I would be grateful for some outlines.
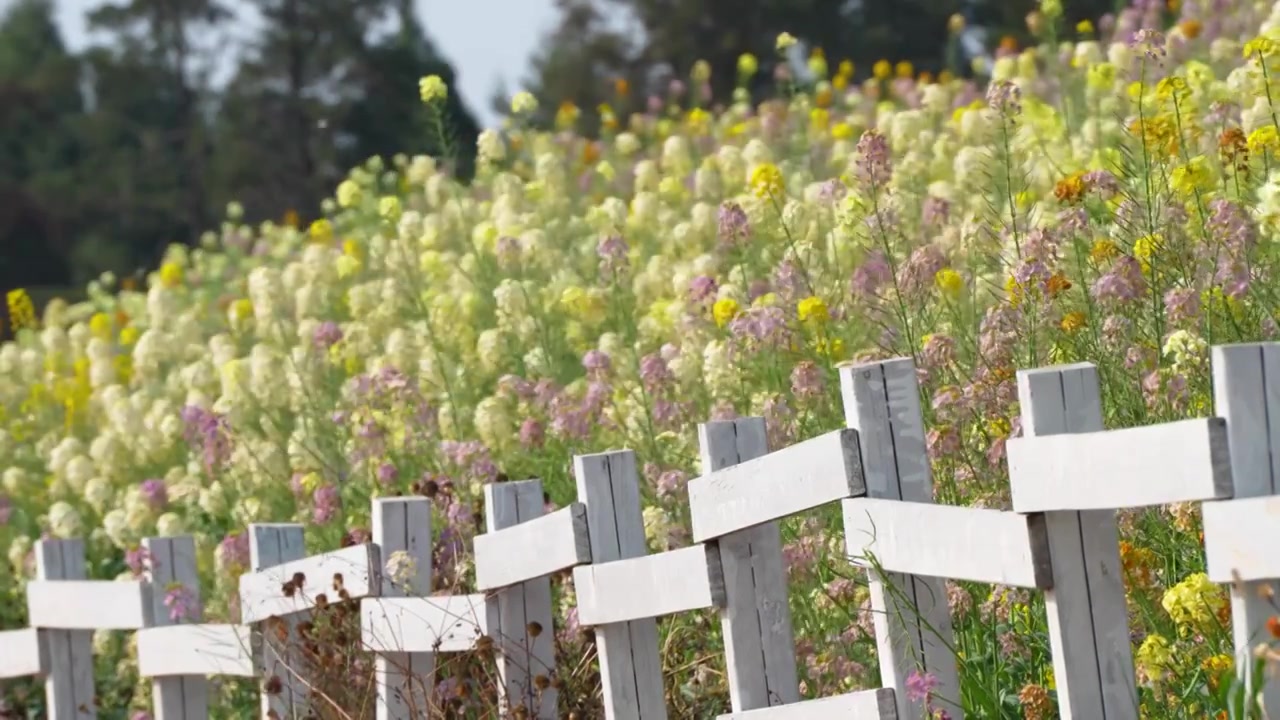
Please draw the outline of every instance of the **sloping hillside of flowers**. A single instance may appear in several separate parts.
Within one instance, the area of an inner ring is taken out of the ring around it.
[[[1211,409],[1208,346],[1277,335],[1276,231],[1280,216],[1280,5],[1185,0],[1177,24],[1156,29],[1157,12],[1131,8],[1103,26],[1063,27],[1056,2],[1029,19],[1044,43],[1024,50],[1003,46],[987,84],[918,74],[883,61],[865,83],[853,83],[854,67],[815,55],[809,64],[815,83],[779,76],[776,95],[701,109],[678,82],[643,115],[561,106],[555,132],[534,132],[521,123],[537,104],[518,95],[509,126],[480,137],[481,173],[470,187],[451,181],[442,159],[403,156],[354,169],[310,226],[244,225],[235,210],[194,248],[174,247],[143,289],[102,278],[79,305],[54,304],[37,320],[21,291],[8,296],[18,340],[0,347],[0,529],[3,626],[20,627],[34,539],[85,536],[94,576],[131,575],[147,562],[136,546],[144,535],[194,533],[200,545],[207,616],[234,617],[234,580],[246,565],[248,522],[303,521],[316,551],[367,538],[370,497],[418,492],[435,498],[437,589],[466,588],[483,484],[506,478],[542,477],[552,506],[572,501],[571,454],[627,446],[642,460],[647,534],[654,551],[688,543],[683,484],[697,469],[696,422],[745,414],[765,416],[774,448],[843,425],[834,366],[843,361],[913,355],[919,367],[939,502],[1006,507],[1005,440],[1019,433],[1014,369],[1085,360],[1100,366],[1109,425],[1124,426],[1205,414]],[[1190,505],[1120,515],[1145,718],[1227,716],[1232,661],[1227,594],[1203,576],[1197,511]],[[819,512],[784,528],[805,696],[879,685],[863,577],[841,559],[839,521]],[[969,717],[1052,717],[1053,682],[1040,599],[1020,589],[951,585]],[[718,624],[710,613],[663,622],[664,655],[674,716],[703,717],[727,706]],[[576,626],[570,583],[556,583],[564,612],[556,619],[565,712],[594,716],[590,636]],[[145,709],[125,636],[98,635],[103,705]],[[461,716],[483,717],[492,692],[481,674],[443,664],[438,698]],[[225,686],[223,714],[248,713],[255,688]],[[590,141],[572,131],[580,112],[602,113],[604,137]],[[367,680],[368,658],[347,652],[341,672]],[[433,105],[450,89],[428,77],[419,91]],[[745,55],[738,68],[744,87],[757,62]],[[710,70],[698,65],[686,84],[696,88]]]

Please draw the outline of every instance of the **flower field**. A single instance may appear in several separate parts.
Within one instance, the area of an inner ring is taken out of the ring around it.
[[[985,83],[924,75],[884,61],[860,84],[851,65],[813,55],[808,79],[776,76],[777,93],[714,109],[697,107],[676,86],[641,115],[561,106],[553,133],[531,129],[532,96],[517,96],[508,126],[481,135],[479,177],[467,186],[450,179],[443,158],[400,157],[355,168],[312,223],[244,225],[236,208],[194,247],[174,246],[143,288],[102,277],[79,304],[51,303],[39,319],[21,290],[7,297],[16,339],[0,347],[0,594],[0,629],[24,625],[23,583],[33,575],[32,543],[42,536],[86,538],[92,578],[132,577],[146,562],[137,545],[145,535],[194,534],[199,545],[206,617],[234,620],[236,578],[248,565],[248,523],[302,521],[317,551],[368,538],[370,497],[424,493],[437,508],[436,590],[469,589],[471,540],[481,527],[482,485],[504,478],[542,477],[552,506],[573,501],[572,454],[631,447],[643,463],[646,535],[653,551],[690,544],[683,483],[698,471],[696,422],[748,414],[766,417],[773,449],[844,425],[835,365],[851,360],[914,356],[920,376],[938,502],[1008,508],[1005,442],[1020,433],[1014,370],[1083,360],[1098,364],[1108,426],[1132,426],[1212,413],[1208,346],[1276,338],[1280,266],[1280,3],[1184,0],[1177,23],[1156,29],[1150,13],[1130,8],[1112,22],[1066,27],[1054,1],[1028,20],[1043,42],[1025,50],[1003,46]],[[1198,508],[1189,504],[1119,515],[1143,718],[1244,718],[1234,677],[1228,594],[1204,576]],[[783,526],[804,697],[879,686],[865,575],[843,559],[843,534],[835,512],[817,512]],[[1056,715],[1042,599],[1027,590],[949,583],[967,717],[1045,719]],[[719,622],[708,612],[660,622],[672,716],[708,718],[727,707]],[[570,582],[555,582],[562,711],[594,718],[599,681],[589,633],[577,627]],[[97,634],[100,703],[127,716],[150,701],[124,634]],[[493,682],[465,658],[440,664],[438,696],[446,717],[492,717]],[[371,717],[371,662],[361,651],[340,647],[326,677],[345,692],[344,716]],[[249,717],[258,687],[222,684],[219,716]],[[592,141],[572,131],[581,112],[602,113],[603,137]],[[39,706],[38,685],[9,686],[8,702]],[[424,103],[437,103],[450,89],[431,77],[420,88]],[[738,69],[743,88],[757,71],[757,59],[744,55]],[[187,612],[181,588],[172,589],[172,611]],[[695,88],[711,70],[699,64],[689,79]],[[956,697],[934,703],[940,718]]]

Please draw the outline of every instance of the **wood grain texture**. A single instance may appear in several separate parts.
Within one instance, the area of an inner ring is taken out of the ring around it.
[[[31,627],[55,629],[94,630],[135,630],[147,626],[150,613],[150,587],[144,582],[87,580],[71,581],[45,581],[33,580],[27,586],[28,623]]]
[[[735,712],[797,702],[799,698],[794,639],[788,596],[787,571],[782,552],[781,534],[777,522],[769,522],[723,536],[718,541],[725,586],[725,604],[720,614],[725,647],[726,665],[731,706]],[[757,417],[745,417],[727,421],[706,423],[699,426],[700,459],[703,475],[765,455],[768,451],[765,420]],[[786,485],[784,477],[775,481]]]
[[[933,503],[933,480],[928,454],[915,365],[911,358],[899,358],[839,368],[846,425],[857,430],[868,497],[923,503]],[[873,572],[868,573],[872,619],[875,630],[882,686],[893,689],[898,713],[904,718],[920,718],[925,712],[924,703],[909,692],[908,680],[914,672],[925,672],[938,679],[934,694],[955,720],[963,720],[957,662],[953,653],[954,640],[945,583],[942,578]]]
[[[840,429],[735,465],[725,467],[689,481],[688,490],[694,542],[704,542],[740,530],[792,515],[845,498],[862,495],[865,491],[856,430]]]
[[[252,631],[248,626],[224,624],[181,624],[142,629],[137,636],[139,676],[152,678],[185,679],[177,676],[225,676],[256,677]]]
[[[1215,413],[1227,421],[1235,499],[1280,495],[1280,345],[1272,343],[1215,346],[1212,350],[1212,365]],[[1230,587],[1234,644],[1238,658],[1252,657],[1252,649],[1259,643],[1271,640],[1266,623],[1275,613],[1273,601],[1266,598],[1280,596],[1280,584],[1273,575],[1270,579],[1234,583]],[[1261,689],[1255,688],[1253,675],[1243,671],[1249,664],[1238,661],[1237,666],[1246,696],[1262,692],[1264,706],[1273,715],[1280,706],[1280,682],[1266,682]],[[1218,531],[1205,526],[1205,544],[1214,543],[1218,565],[1229,564],[1231,538],[1211,539]],[[1208,502],[1203,508],[1211,515],[1214,504]]]
[[[47,655],[43,650],[39,631],[35,629],[21,629],[19,630],[0,631],[0,679],[12,679],[42,675],[48,672],[49,666]]]
[[[556,706],[558,694],[550,682],[555,670],[555,656],[552,600],[549,573],[590,553],[584,505],[577,504],[551,515],[544,515],[544,494],[540,479],[516,482],[491,483],[485,487],[486,523],[491,538],[507,533],[518,533],[506,541],[507,554],[490,555],[487,560],[496,567],[507,567],[507,578],[521,578],[518,582],[499,589],[489,599],[492,613],[496,611],[499,624],[496,634],[500,708],[505,713],[554,720],[558,717]],[[558,515],[558,524],[547,525],[545,521]],[[531,527],[536,531],[519,535],[520,531]],[[479,577],[479,552],[477,547],[477,573]]]
[[[709,543],[647,556],[574,568],[574,584],[577,595],[578,618],[580,623],[590,626],[611,624],[724,605],[725,599],[724,583],[717,546]]]
[[[587,506],[588,527],[593,563],[605,563],[644,556],[647,552],[641,510],[638,475],[634,452],[624,451],[574,456],[574,469],[579,501]],[[595,636],[601,672],[602,693],[606,720],[665,720],[667,717],[656,621],[650,618],[596,627]]]
[[[1046,512],[1045,520],[1052,562],[1053,588],[1044,593],[1060,716],[1066,720],[1137,720],[1137,693],[1115,511],[1104,510]],[[1087,362],[1018,372],[1018,384],[1024,436],[1035,438],[1073,433],[1097,433],[1103,430],[1100,390],[1096,368]],[[1078,490],[1073,477],[1062,490]],[[1147,478],[1148,483],[1159,484],[1161,480]]]
[[[393,598],[368,598],[361,602],[362,639],[368,649],[377,653],[398,652],[424,653],[463,652],[474,649],[483,637],[492,637],[500,624],[495,609],[487,602],[484,593],[471,595]]]
[[[886,571],[1031,588],[1045,589],[1051,586],[1051,573],[1043,515],[1026,515],[987,509],[948,506],[857,497],[843,502],[849,556],[855,564],[870,568],[872,558]]]
[[[379,547],[371,542],[287,562],[255,572],[246,573],[240,577],[241,622],[254,623],[273,617],[283,617],[325,604],[376,596],[381,588]],[[287,592],[285,585],[292,584],[300,574],[303,580],[302,585]]]
[[[387,598],[402,597],[430,592],[432,581],[432,545],[431,500],[425,497],[376,498],[372,504],[372,539],[379,547],[382,566],[380,595]],[[381,652],[375,656],[376,720],[411,720],[422,717],[430,709],[434,688],[435,654],[430,652]],[[402,559],[401,552],[411,563],[407,566],[399,565]],[[386,566],[396,564],[394,577]]]
[[[46,712],[49,720],[83,720],[96,717],[92,639],[92,630],[42,630],[49,666],[45,678]],[[37,578],[42,581],[83,581],[87,576],[83,541],[78,539],[62,540],[37,540],[35,547]]]
[[[552,513],[477,536],[474,541],[477,589],[482,591],[496,589],[547,576],[591,561],[585,504],[573,503]]]
[[[151,584],[151,626],[156,629],[172,626],[179,627],[176,623],[198,623],[201,618],[201,602],[194,537],[189,536],[144,538],[143,545],[150,560],[143,577]],[[152,680],[152,703],[154,720],[204,720],[209,714],[208,682],[204,675],[217,673],[208,670],[189,673],[167,673]],[[179,643],[172,646],[152,645],[162,666],[174,667],[181,666],[182,662],[166,663],[164,653],[172,657],[195,649],[194,638],[174,635],[173,639]],[[239,650],[232,653],[231,657],[248,659],[248,670],[252,673],[252,660],[246,634]],[[228,663],[231,674],[243,674],[245,666]],[[144,643],[140,634],[138,640],[139,667],[143,666],[142,657]],[[165,603],[171,591],[182,594],[173,596],[177,602],[171,606]]]
[[[1006,443],[1014,509],[1019,512],[1106,510],[1228,498],[1232,495],[1231,469],[1225,420],[1219,418],[1203,418],[1118,430],[1013,438]]]
[[[716,720],[899,720],[894,689],[882,688],[805,701],[791,704],[748,711],[738,711],[718,716]]]

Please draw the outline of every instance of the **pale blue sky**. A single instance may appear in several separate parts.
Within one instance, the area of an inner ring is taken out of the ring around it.
[[[497,119],[489,106],[489,98],[501,80],[512,93],[517,89],[528,60],[544,34],[553,27],[556,17],[553,0],[416,0],[419,16],[436,45],[454,66],[458,76],[458,90],[482,124],[493,125]],[[87,43],[84,19],[85,9],[102,5],[104,0],[55,0],[58,8],[59,22],[68,43],[75,50]],[[236,39],[243,39],[253,30],[256,19],[251,11],[246,11],[244,0],[227,0],[238,13]],[[0,0],[1,15],[15,0]]]

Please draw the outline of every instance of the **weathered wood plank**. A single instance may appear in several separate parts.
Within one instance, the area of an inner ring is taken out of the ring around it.
[[[694,546],[643,557],[574,568],[574,583],[578,604],[578,619],[583,625],[595,626],[661,616],[679,612],[712,607],[723,607],[725,600],[724,580],[716,544]]]
[[[689,481],[688,490],[694,542],[703,542],[743,529],[799,513],[840,499],[862,495],[865,490],[856,430],[846,428],[828,433],[738,464],[725,467]]]
[[[887,571],[1030,588],[1046,589],[1051,586],[1050,564],[1043,516],[967,507],[960,507],[867,498],[856,498],[843,501],[848,551],[852,562],[871,568],[870,555]]]
[[[27,587],[28,621],[30,626],[37,628],[83,630],[135,630],[147,626],[150,607],[149,587],[143,582],[86,580],[48,581],[32,580]]]
[[[1221,583],[1230,583],[1237,579],[1248,582],[1280,579],[1280,553],[1276,552],[1280,545],[1280,496],[1269,496],[1203,504],[1202,512],[1207,571],[1210,580]]]
[[[251,630],[248,626],[224,624],[180,624],[143,629],[137,635],[139,675],[143,677],[176,679],[180,676],[225,676],[256,677]]]
[[[769,522],[723,536],[718,541],[726,595],[721,617],[731,708],[740,711],[796,702],[799,698],[794,639],[788,598],[787,573],[782,553],[780,530],[777,522]],[[768,454],[765,420],[761,418],[740,418],[730,421],[704,423],[699,426],[701,465],[704,475]],[[781,477],[774,482],[785,485],[789,478]]]
[[[1280,494],[1280,347],[1275,342],[1218,346],[1211,349],[1215,414],[1226,419],[1235,497],[1241,499]],[[1270,597],[1280,596],[1280,581],[1269,579],[1233,583],[1230,587],[1234,644],[1238,658],[1252,658],[1255,645],[1271,640],[1265,623],[1276,613]],[[1280,682],[1266,682],[1261,689],[1254,689],[1252,673],[1246,672],[1250,664],[1238,661],[1237,666],[1247,697],[1261,691],[1264,706],[1272,714],[1280,705]],[[1218,556],[1226,555],[1229,537],[1217,543]],[[1205,527],[1206,547],[1216,532]],[[1206,503],[1203,509],[1208,510],[1215,504]]]
[[[298,624],[310,619],[310,612],[303,611],[270,621],[263,629],[261,647],[263,676],[266,681],[279,680],[280,690],[275,693],[266,692],[265,683],[260,698],[261,715],[268,718],[272,712],[279,718],[288,718],[307,709],[310,695],[299,646]],[[297,524],[251,524],[249,528],[251,572],[257,572],[303,559],[306,553],[302,526]],[[244,619],[245,609],[241,608],[243,622],[250,622]]]
[[[144,576],[152,588],[151,625],[157,629],[182,623],[198,623],[201,617],[199,584],[194,537],[144,538],[143,545],[150,559]],[[208,716],[208,683],[204,675],[210,673],[201,672],[188,674],[170,673],[152,680],[153,720],[205,720]],[[140,667],[143,641],[138,637]],[[247,655],[250,646],[245,642],[242,649]],[[173,599],[167,606],[166,599],[172,591]],[[253,659],[249,656],[251,673]],[[189,642],[184,649],[192,649]]]
[[[574,503],[552,513],[476,536],[474,543],[477,589],[483,591],[506,587],[559,572],[591,561],[585,504]]]
[[[1062,510],[1100,510],[1141,507],[1172,503],[1229,498],[1232,494],[1231,470],[1225,421],[1220,418],[1203,418],[1154,425],[1097,432],[1057,434],[1009,439],[1007,446],[1013,505],[1016,512],[1038,512]]]
[[[245,623],[255,623],[274,616],[285,616],[325,604],[358,599],[376,594],[381,588],[379,550],[376,544],[367,543],[292,561],[240,576],[241,621]],[[283,588],[301,574],[303,585],[288,592]]]
[[[362,640],[369,650],[380,653],[399,652],[419,653],[464,652],[475,648],[481,637],[492,638],[500,624],[496,612],[486,601],[486,594],[453,596],[388,598],[367,598],[361,602]]]
[[[738,711],[718,716],[717,720],[899,720],[893,689],[881,688],[850,693],[842,695],[747,711]]]
[[[587,506],[588,527],[593,562],[604,563],[643,556],[647,552],[639,493],[639,480],[634,453],[626,450],[608,453],[575,456],[574,467],[579,501]],[[595,635],[601,670],[602,691],[606,720],[666,720],[666,710],[656,622],[652,617],[597,627]]]
[[[48,672],[49,666],[48,658],[42,648],[42,644],[38,629],[28,629],[0,631],[0,679],[12,679],[42,675]]]
[[[933,503],[933,485],[915,365],[911,358],[900,358],[840,368],[840,374],[846,425],[857,430],[868,497],[924,503]],[[908,680],[915,671],[931,674],[938,680],[933,694],[944,703],[954,720],[963,720],[950,612],[943,578],[869,572],[871,611],[876,637],[882,685],[893,690],[898,713],[904,718],[919,718],[925,714],[924,702],[909,693]]]
[[[382,566],[380,596],[386,598],[430,593],[432,581],[432,544],[431,501],[424,497],[374,499],[372,506],[372,539],[379,547]],[[382,652],[375,657],[376,707],[376,720],[410,720],[423,716],[431,706],[435,657],[432,652]]]
[[[579,503],[564,510],[577,510],[576,525],[574,513],[561,511],[544,517],[544,495],[540,479],[516,482],[492,483],[485,486],[487,536],[493,539],[507,533],[505,547],[512,552],[504,557],[501,551],[485,558],[505,579],[520,578],[516,584],[506,584],[488,599],[499,620],[496,643],[499,678],[499,703],[504,714],[553,720],[557,718],[557,692],[549,683],[556,669],[550,580],[545,575],[590,554],[585,515],[586,507]],[[568,521],[557,525],[546,525],[545,520],[558,516]],[[477,537],[477,577],[481,568]],[[503,548],[504,542],[500,539],[491,550]],[[536,532],[520,535],[520,530],[531,528]],[[526,566],[524,571],[512,564],[513,560]]]
[[[1053,576],[1053,588],[1046,591],[1045,598],[1060,715],[1064,720],[1102,718],[1109,720],[1137,720],[1137,694],[1115,512],[1111,510],[1092,510],[1084,512],[1063,511],[1045,513]],[[1018,384],[1024,436],[1037,438],[1068,433],[1089,433],[1103,430],[1100,390],[1095,366],[1082,363],[1018,372]],[[1078,478],[1072,477],[1063,489],[1077,491]],[[1146,478],[1146,482],[1162,483],[1161,479]]]
[[[96,717],[95,696],[91,630],[42,630],[42,638],[47,652],[48,672],[45,677],[46,711],[49,720],[83,720]],[[34,546],[38,580],[83,581],[87,576],[83,541],[78,539],[64,540],[39,540]]]

